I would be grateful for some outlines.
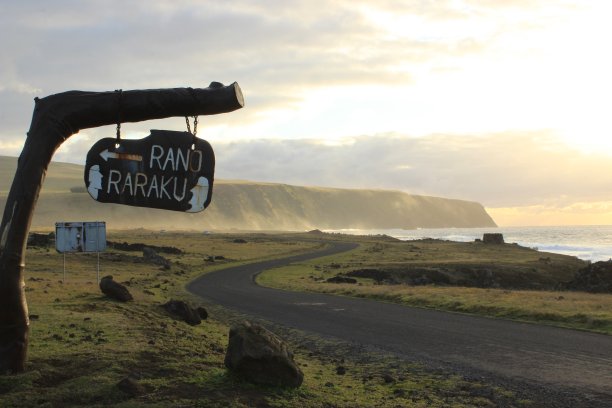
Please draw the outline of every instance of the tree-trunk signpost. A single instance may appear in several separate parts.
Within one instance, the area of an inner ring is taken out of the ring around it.
[[[220,114],[237,110],[244,106],[243,96],[237,82],[227,86],[213,81],[207,88],[183,88],[127,91],[119,92],[93,92],[71,91],[36,99],[32,120],[7,200],[0,228],[0,374],[24,372],[28,345],[29,322],[24,280],[25,254],[28,234],[38,196],[53,154],[62,143],[79,130],[124,122],[137,122],[162,118]],[[87,159],[85,181],[90,195],[98,201],[193,212],[203,210],[211,200],[214,156],[207,143],[186,132],[152,131],[152,135],[139,143],[126,139],[113,147],[105,138],[92,147]]]

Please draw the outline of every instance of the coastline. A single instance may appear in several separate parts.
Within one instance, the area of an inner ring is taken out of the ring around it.
[[[398,239],[406,241],[427,238],[438,239],[461,242],[469,242],[481,237],[485,233],[502,233],[506,243],[516,243],[522,246],[537,249],[543,252],[550,252],[573,256],[587,261],[606,261],[612,258],[612,225],[603,225],[599,226],[590,225],[586,226],[556,226],[508,227],[466,228],[433,228],[407,229],[353,229],[325,230],[325,232],[332,232],[356,235],[388,235]]]

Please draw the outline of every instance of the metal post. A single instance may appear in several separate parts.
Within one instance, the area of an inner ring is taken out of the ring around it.
[[[96,220],[96,243],[97,263],[97,282],[99,285],[100,279],[99,275],[100,269],[100,259],[99,255],[100,245],[100,222]]]
[[[100,271],[100,262],[99,251],[97,251],[97,282],[99,285],[100,281],[99,273]]]
[[[64,251],[63,256],[63,279],[62,283],[65,283],[66,277],[65,279],[66,273],[66,255]]]

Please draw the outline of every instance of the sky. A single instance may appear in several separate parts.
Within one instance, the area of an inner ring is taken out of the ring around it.
[[[22,1],[0,0],[0,155],[19,156],[31,118],[34,98],[71,90],[101,91],[206,86],[214,80],[226,84],[238,81],[245,98],[245,108],[231,113],[199,118],[198,136],[211,142],[216,154],[216,178],[252,180],[314,186],[387,189],[482,202],[499,225],[612,224],[612,122],[610,115],[612,56],[610,52],[612,2],[604,0],[453,0],[419,1],[297,0],[216,0],[88,0]],[[83,164],[88,150],[99,138],[115,136],[114,125],[81,131],[58,149],[53,160]],[[152,129],[186,130],[184,117],[122,125],[123,138],[143,138]]]

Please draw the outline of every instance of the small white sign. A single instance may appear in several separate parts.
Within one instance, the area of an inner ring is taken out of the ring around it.
[[[56,249],[58,253],[75,252],[103,252],[106,248],[106,229],[105,222],[94,221],[96,222],[56,222]]]

